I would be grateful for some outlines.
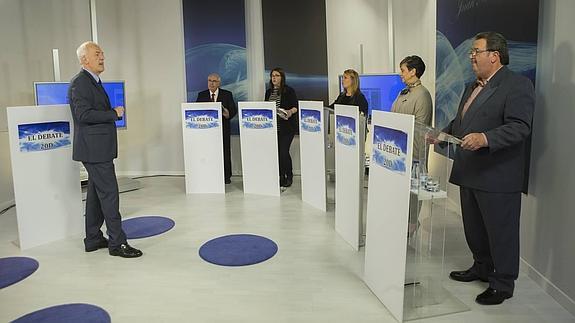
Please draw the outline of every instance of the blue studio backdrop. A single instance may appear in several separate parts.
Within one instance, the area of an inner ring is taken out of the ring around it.
[[[187,102],[195,102],[199,92],[207,89],[207,76],[212,73],[218,73],[221,77],[221,87],[232,92],[236,101],[246,101],[248,96],[246,51],[245,6],[244,0],[226,0],[214,1],[192,0],[183,0],[183,15]],[[234,117],[230,122],[231,134],[239,134],[238,118]]]

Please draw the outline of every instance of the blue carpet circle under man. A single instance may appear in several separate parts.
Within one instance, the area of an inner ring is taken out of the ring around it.
[[[175,225],[175,221],[166,217],[158,216],[142,216],[138,217],[130,218],[122,221],[122,227],[126,235],[127,239],[139,239],[159,235],[168,231],[172,229]]]
[[[124,116],[124,107],[111,107],[110,101],[102,85],[100,75],[104,70],[104,54],[101,48],[94,42],[85,42],[76,50],[82,69],[70,82],[68,97],[74,122],[73,160],[82,162],[88,173],[88,185],[86,201],[85,224],[86,235],[84,242],[86,252],[95,251],[102,248],[107,248],[110,255],[128,258],[140,257],[142,252],[128,245],[125,234],[121,225],[121,216],[119,210],[119,193],[113,160],[117,157],[117,133],[115,122]],[[104,238],[101,228],[106,221],[108,240]]]
[[[34,259],[26,257],[6,257],[4,258],[0,258],[0,289],[10,286],[18,282],[23,280],[34,273],[39,267],[39,263]]]

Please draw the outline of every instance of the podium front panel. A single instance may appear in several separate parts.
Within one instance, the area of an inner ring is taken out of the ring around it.
[[[410,193],[414,122],[414,116],[380,111],[373,111],[372,118],[372,148],[371,152],[367,212],[367,221],[364,280],[368,286],[398,321],[402,322],[403,318],[404,288],[405,282],[407,231]]]
[[[300,134],[301,185],[302,185],[302,200],[307,203],[325,212],[326,210],[326,187],[325,146],[325,113],[322,101],[299,101],[299,116],[300,122],[299,126]]]
[[[217,193],[221,194],[225,193],[223,158],[223,140],[222,117],[222,108],[220,102],[208,102],[206,103],[183,103],[181,113],[182,119],[183,145],[185,168],[186,193]]]
[[[9,107],[7,111],[11,160],[19,238],[19,246],[23,250],[66,238],[75,236],[80,237],[83,232],[84,217],[83,215],[79,163],[72,160],[72,149],[74,132],[72,119],[69,105]]]
[[[239,111],[240,137],[244,194],[251,194],[275,196],[280,196],[279,179],[278,152],[276,114],[275,102],[239,102]]]
[[[336,172],[335,195],[335,227],[336,231],[354,250],[359,251],[361,230],[362,224],[361,220],[362,214],[362,199],[364,164],[365,164],[363,148],[364,142],[364,133],[365,123],[360,120],[359,107],[355,106],[339,105],[335,105],[335,166]]]

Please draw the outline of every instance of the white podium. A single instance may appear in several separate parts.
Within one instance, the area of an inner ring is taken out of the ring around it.
[[[244,194],[254,194],[274,196],[280,196],[279,179],[278,152],[276,114],[275,102],[239,102],[239,112],[240,134],[241,152]]]
[[[322,101],[299,101],[299,115],[300,123],[299,127],[300,137],[301,182],[302,188],[302,200],[312,206],[325,212],[327,209],[326,194],[325,140],[325,113]]]
[[[362,223],[361,219],[362,215],[362,199],[364,164],[365,163],[364,152],[365,122],[359,113],[359,107],[355,106],[339,105],[335,105],[335,168],[336,172],[335,195],[335,228],[342,238],[351,245],[354,250],[358,251],[360,246],[360,239]]]
[[[72,159],[73,123],[69,105],[57,105],[55,106],[45,106],[11,107],[7,108],[10,148],[20,247],[23,250],[66,238],[82,234],[84,221],[82,205],[79,164]]]
[[[182,121],[185,169],[186,194],[201,193],[217,193],[221,194],[225,193],[223,161],[223,145],[222,112],[221,102],[209,102],[205,103],[183,103],[181,113]]]
[[[414,123],[414,116],[378,111],[373,111],[372,118],[372,148],[370,162],[369,187],[367,209],[367,220],[364,279],[368,286],[400,323],[403,319],[404,303],[404,291],[406,267],[406,252],[411,176]]]

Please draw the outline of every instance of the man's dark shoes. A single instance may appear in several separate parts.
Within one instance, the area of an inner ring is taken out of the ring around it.
[[[107,248],[108,248],[108,240],[104,239],[94,244],[86,245],[85,246],[85,251],[88,252],[92,252],[100,249]]]
[[[109,254],[112,256],[118,256],[124,258],[134,258],[142,256],[143,254],[141,251],[132,247],[127,244],[123,244],[116,248],[114,248],[109,250]]]
[[[231,179],[225,179],[225,184],[231,184]]]
[[[470,269],[463,271],[452,271],[449,276],[451,279],[456,281],[463,282],[470,282],[478,280],[480,280],[484,282],[487,282],[487,280],[482,278]]]
[[[284,187],[291,187],[293,182],[293,178],[288,176],[285,181],[285,183]]]
[[[476,303],[483,305],[497,305],[503,303],[507,299],[511,298],[513,295],[508,292],[496,290],[491,288],[487,288],[483,293],[479,294],[476,298]]]

